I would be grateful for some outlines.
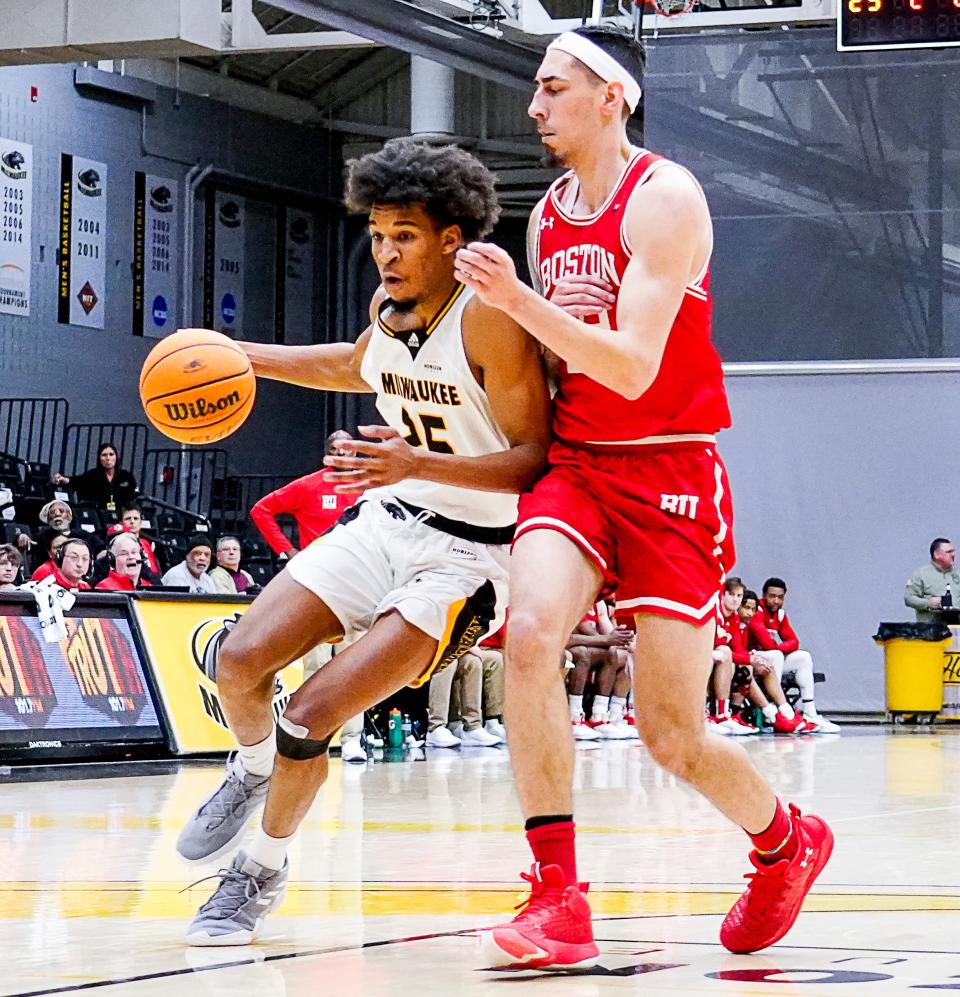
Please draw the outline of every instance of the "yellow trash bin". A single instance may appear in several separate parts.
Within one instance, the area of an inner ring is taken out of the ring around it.
[[[951,639],[949,635],[941,639],[930,639],[935,633],[929,633],[926,639],[912,639],[893,635],[902,627],[916,627],[917,625],[881,624],[880,632],[874,638],[875,642],[884,648],[886,679],[886,703],[888,712],[896,718],[902,714],[927,714],[931,719],[939,713],[943,704],[943,654]]]

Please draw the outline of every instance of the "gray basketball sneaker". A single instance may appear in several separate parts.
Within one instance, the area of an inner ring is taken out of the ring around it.
[[[226,777],[222,783],[186,823],[178,838],[176,848],[180,856],[188,862],[214,861],[231,851],[243,835],[248,821],[264,803],[270,778],[245,773],[239,755],[231,755],[226,762]]]
[[[279,871],[264,868],[241,851],[234,859],[229,868],[219,870],[220,884],[208,901],[201,906],[187,933],[186,940],[192,946],[229,946],[250,944],[259,936],[266,915],[280,906],[286,895],[289,866],[287,860]]]

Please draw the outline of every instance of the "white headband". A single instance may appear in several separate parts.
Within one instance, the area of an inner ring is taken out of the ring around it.
[[[571,32],[563,32],[548,47],[547,51],[554,49],[564,52],[580,61],[607,83],[619,82],[622,86],[624,98],[631,112],[635,111],[642,94],[641,86],[631,74],[616,60],[599,46],[584,36]]]

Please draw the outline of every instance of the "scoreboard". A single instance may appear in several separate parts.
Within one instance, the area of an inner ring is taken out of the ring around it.
[[[838,0],[838,50],[843,51],[858,50],[960,46],[960,0]]]

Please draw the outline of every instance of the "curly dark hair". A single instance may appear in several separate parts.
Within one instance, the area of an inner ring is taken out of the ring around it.
[[[389,140],[380,151],[348,161],[345,202],[350,211],[367,214],[376,206],[410,206],[419,204],[439,227],[458,224],[466,242],[482,238],[491,232],[501,212],[494,188],[494,176],[483,163],[466,151],[453,145],[435,146],[407,138]]]

